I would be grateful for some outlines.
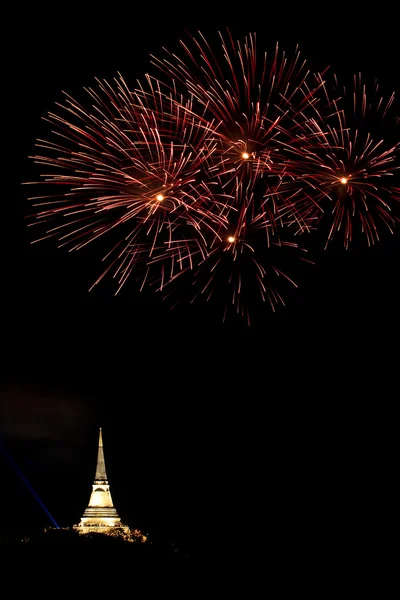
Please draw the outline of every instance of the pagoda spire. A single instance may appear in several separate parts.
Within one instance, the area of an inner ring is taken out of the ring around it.
[[[102,429],[100,426],[99,437],[98,452],[96,470],[95,479],[95,483],[99,483],[103,482],[108,483],[105,464],[104,455],[102,435]]]

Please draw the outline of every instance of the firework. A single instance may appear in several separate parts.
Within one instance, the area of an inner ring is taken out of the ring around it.
[[[242,178],[247,179],[250,172],[257,177],[263,174],[281,176],[286,167],[282,163],[281,149],[285,144],[292,145],[297,141],[300,130],[305,136],[305,129],[302,120],[318,98],[317,93],[323,85],[323,81],[314,77],[310,72],[297,47],[291,57],[276,44],[271,56],[266,52],[257,51],[256,34],[250,34],[242,41],[235,42],[228,30],[225,37],[219,33],[219,47],[211,46],[201,33],[186,43],[181,41],[184,57],[179,57],[166,51],[163,58],[152,57],[152,62],[162,74],[167,86],[174,90],[178,85],[192,98],[194,108],[207,124],[211,122],[218,142],[213,158],[224,185]]]
[[[164,89],[176,93],[177,89],[190,96],[197,123],[212,133],[215,144],[212,160],[213,177],[225,194],[227,202],[224,221],[215,237],[207,235],[207,253],[191,273],[193,294],[190,299],[226,297],[226,306],[232,306],[235,312],[249,319],[248,306],[258,301],[267,302],[274,308],[284,301],[273,283],[275,278],[294,282],[278,265],[287,261],[287,254],[292,254],[291,262],[296,260],[294,255],[298,245],[285,239],[282,216],[293,215],[293,197],[281,192],[285,180],[291,176],[285,152],[287,145],[293,150],[301,134],[315,136],[314,132],[308,133],[305,127],[306,113],[315,114],[313,106],[323,85],[322,79],[314,77],[307,68],[297,47],[291,59],[277,44],[271,55],[257,50],[256,36],[251,34],[242,41],[234,42],[228,30],[226,37],[219,35],[219,47],[213,48],[201,34],[182,44],[183,58],[165,51],[164,58],[151,57],[153,62],[162,78]]]
[[[182,45],[183,57],[166,52],[163,58],[151,57],[158,75],[149,74],[131,90],[120,75],[112,83],[96,80],[95,86],[87,89],[89,104],[67,96],[46,119],[52,130],[50,140],[38,140],[35,161],[42,171],[40,186],[47,192],[31,199],[35,210],[35,223],[45,226],[44,238],[57,238],[59,245],[75,251],[100,239],[109,243],[104,259],[105,267],[94,285],[110,272],[117,281],[117,292],[132,276],[138,278],[140,290],[147,284],[169,298],[175,297],[189,301],[223,299],[225,316],[229,308],[250,322],[249,307],[261,302],[269,304],[273,310],[284,301],[279,288],[283,280],[296,287],[289,265],[297,259],[308,261],[304,250],[288,235],[300,235],[328,223],[328,241],[342,230],[346,248],[353,237],[353,225],[357,220],[370,245],[379,239],[378,221],[392,231],[397,219],[392,208],[400,199],[394,176],[398,168],[399,142],[381,134],[393,111],[393,95],[384,100],[375,86],[371,99],[360,77],[355,78],[353,94],[339,93],[337,83],[329,89],[323,74],[311,74],[297,48],[291,59],[277,44],[271,56],[258,52],[254,33],[235,43],[229,31],[216,49],[200,34]]]
[[[400,192],[395,175],[400,167],[400,143],[395,138],[396,128],[400,122],[394,111],[394,93],[386,98],[381,95],[377,81],[370,87],[363,83],[360,74],[354,77],[351,94],[344,87],[340,96],[331,101],[325,85],[326,99],[323,116],[319,113],[306,124],[310,133],[314,132],[316,136],[306,136],[301,142],[301,153],[296,146],[290,169],[291,175],[282,186],[282,192],[292,190],[295,199],[292,206],[296,211],[288,211],[294,223],[293,212],[302,215],[295,223],[309,229],[328,224],[327,245],[337,235],[342,234],[344,246],[348,249],[356,229],[364,235],[369,246],[378,241],[382,225],[392,233],[399,219],[397,215],[400,204]],[[336,94],[338,87],[336,77],[331,91]]]
[[[281,290],[285,283],[296,288],[297,284],[287,272],[287,264],[291,265],[289,271],[294,271],[294,265],[299,266],[299,261],[313,263],[307,257],[307,251],[296,243],[288,241],[277,235],[275,227],[262,206],[256,213],[253,199],[254,191],[250,180],[245,187],[242,180],[235,187],[237,196],[234,203],[237,208],[228,217],[228,227],[224,226],[210,243],[205,257],[197,263],[196,269],[180,273],[181,280],[190,276],[184,289],[179,288],[179,294],[190,302],[211,301],[222,304],[223,322],[230,311],[245,319],[250,326],[252,308],[261,303],[268,303],[274,312],[279,305],[286,305]]]
[[[36,221],[47,225],[45,237],[57,237],[60,245],[77,250],[101,237],[107,236],[110,244],[115,240],[106,257],[110,263],[100,278],[111,268],[122,286],[135,267],[144,267],[147,279],[150,264],[162,265],[161,280],[165,277],[166,261],[170,266],[170,278],[178,264],[181,269],[186,261],[191,264],[193,254],[205,254],[204,232],[224,223],[224,201],[219,201],[208,174],[215,145],[206,127],[197,127],[189,106],[182,106],[176,98],[162,96],[160,90],[150,86],[145,102],[129,89],[120,76],[113,85],[98,81],[96,89],[87,89],[94,106],[89,110],[67,95],[64,103],[57,106],[61,114],[50,113],[46,120],[52,125],[54,142],[39,140],[37,145],[42,152],[33,158],[43,168],[42,183],[52,190],[45,195],[32,198],[36,211]]]

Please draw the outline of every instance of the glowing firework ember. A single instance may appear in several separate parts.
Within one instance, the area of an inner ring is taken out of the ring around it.
[[[46,119],[53,129],[50,141],[37,140],[39,150],[34,159],[43,171],[38,185],[46,191],[33,198],[36,224],[45,224],[46,232],[40,239],[52,237],[73,251],[101,239],[110,243],[104,259],[106,266],[95,284],[109,271],[118,282],[117,292],[135,272],[141,289],[147,284],[171,297],[175,294],[190,301],[224,299],[225,306],[250,321],[249,306],[267,301],[273,309],[284,301],[275,280],[297,286],[285,267],[296,259],[303,260],[304,251],[287,236],[311,231],[331,213],[328,239],[343,230],[346,248],[352,239],[353,223],[358,219],[370,245],[379,238],[377,220],[392,231],[397,218],[391,209],[400,199],[394,176],[398,167],[399,142],[374,138],[370,127],[372,114],[385,122],[392,112],[393,96],[384,102],[376,91],[371,103],[359,77],[355,81],[351,113],[346,103],[349,96],[332,99],[322,75],[312,75],[296,49],[291,59],[277,44],[271,56],[257,50],[255,35],[250,34],[243,42],[234,42],[229,32],[216,49],[200,35],[183,44],[183,58],[168,53],[162,58],[151,58],[158,72],[131,90],[120,75],[111,83],[96,80],[96,86],[86,90],[90,99],[88,106],[68,96]]]

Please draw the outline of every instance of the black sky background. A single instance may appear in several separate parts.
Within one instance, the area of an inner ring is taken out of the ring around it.
[[[136,8],[117,3],[103,11],[90,4],[50,12],[39,7],[10,11],[7,26],[12,34],[2,77],[7,89],[3,95],[3,214],[2,338],[1,435],[9,456],[14,458],[57,521],[67,525],[78,520],[88,500],[95,467],[98,426],[103,427],[107,467],[115,503],[124,520],[151,533],[172,539],[192,551],[211,538],[221,547],[232,539],[271,536],[284,540],[313,539],[320,543],[379,535],[389,527],[395,442],[395,412],[398,404],[399,268],[400,231],[394,236],[384,235],[380,244],[369,250],[364,243],[345,252],[339,245],[317,255],[317,266],[300,274],[300,289],[288,294],[286,308],[273,315],[267,306],[252,328],[240,321],[221,324],[220,313],[206,307],[179,307],[173,311],[152,294],[129,294],[129,288],[116,298],[111,283],[87,292],[98,272],[97,252],[90,250],[69,254],[50,242],[30,246],[31,234],[25,224],[27,189],[20,185],[37,174],[28,156],[33,154],[35,139],[43,129],[41,118],[62,98],[61,89],[73,96],[96,77],[110,79],[119,72],[131,83],[148,70],[150,53],[160,54],[161,47],[178,48],[178,38],[199,29],[207,35],[227,26],[238,36],[256,30],[259,44],[271,48],[277,40],[290,51],[298,42],[303,55],[317,71],[330,65],[334,73],[376,75],[390,91],[400,92],[398,69],[399,51],[391,15],[325,7],[325,14],[308,9],[256,9],[233,14],[232,5],[185,9]],[[18,521],[24,526],[47,524],[47,517],[5,459],[2,463],[5,493],[1,494],[9,524]]]

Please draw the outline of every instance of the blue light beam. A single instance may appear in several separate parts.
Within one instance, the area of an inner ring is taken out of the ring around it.
[[[0,449],[8,462],[24,484],[28,489],[54,525],[57,529],[61,529],[57,523],[36,492],[33,487],[20,468],[16,462],[9,453],[5,447],[1,439],[0,440]]]

